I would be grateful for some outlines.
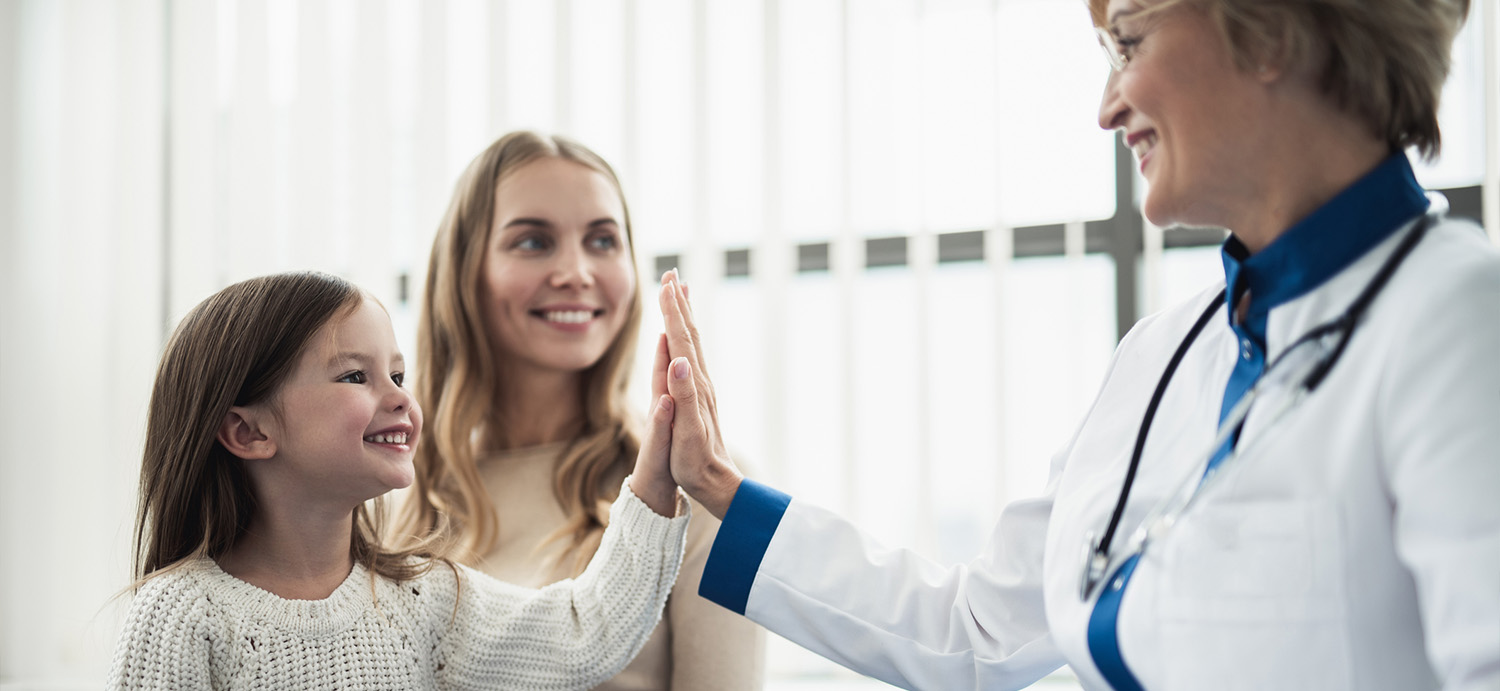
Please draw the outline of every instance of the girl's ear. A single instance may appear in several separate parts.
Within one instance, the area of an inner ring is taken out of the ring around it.
[[[233,455],[245,460],[261,460],[271,458],[276,452],[276,442],[263,431],[260,425],[258,412],[245,407],[235,406],[227,413],[217,432],[217,440]]]

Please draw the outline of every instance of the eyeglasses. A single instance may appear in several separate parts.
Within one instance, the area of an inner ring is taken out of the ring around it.
[[[1101,26],[1095,26],[1094,29],[1096,33],[1101,47],[1105,54],[1107,60],[1114,71],[1119,72],[1128,64],[1130,58],[1122,50],[1117,39],[1109,29]]]
[[[1346,315],[1306,334],[1275,359],[1225,417],[1212,444],[1175,490],[1153,508],[1127,542],[1127,549],[1112,555],[1101,549],[1101,537],[1092,530],[1085,537],[1085,551],[1080,578],[1080,600],[1087,602],[1103,590],[1098,585],[1128,560],[1145,553],[1149,545],[1165,537],[1191,507],[1211,488],[1221,483],[1269,434],[1321,381],[1339,355],[1352,332],[1354,321]],[[1241,428],[1253,406],[1258,405],[1269,410],[1266,423],[1254,438],[1238,445],[1220,462],[1210,467],[1210,462]]]

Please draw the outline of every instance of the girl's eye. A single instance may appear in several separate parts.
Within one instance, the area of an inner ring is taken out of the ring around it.
[[[341,383],[363,384],[367,381],[365,373],[361,371],[352,371],[341,376],[337,381]]]
[[[404,379],[404,372],[396,372],[391,374],[391,378],[394,383],[399,387],[403,385]]]
[[[1122,56],[1128,60],[1132,55],[1135,49],[1141,42],[1143,38],[1137,37],[1133,37],[1129,38],[1116,36],[1116,42],[1119,50]]]

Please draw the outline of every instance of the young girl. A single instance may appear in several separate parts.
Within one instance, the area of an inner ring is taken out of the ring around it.
[[[446,562],[434,569],[428,548],[397,553],[382,549],[378,527],[364,503],[413,481],[413,451],[422,432],[422,413],[403,386],[403,360],[383,306],[345,280],[319,273],[289,273],[251,279],[224,289],[189,312],[168,344],[157,375],[149,413],[136,540],[138,589],[114,659],[110,688],[404,689],[419,688],[585,689],[617,673],[638,652],[659,618],[681,561],[688,513],[666,469],[672,408],[659,362],[656,407],[632,476],[623,483],[599,552],[581,576],[538,590],[516,587]]]

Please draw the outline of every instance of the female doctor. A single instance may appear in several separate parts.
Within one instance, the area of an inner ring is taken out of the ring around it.
[[[1006,506],[985,552],[967,565],[946,568],[871,542],[846,520],[739,475],[719,435],[714,394],[688,304],[674,274],[665,275],[660,298],[668,329],[656,358],[676,407],[671,467],[680,485],[723,521],[699,593],[840,664],[899,686],[924,689],[1023,688],[1066,662],[1088,689],[1154,690],[1255,689],[1500,689],[1500,256],[1475,224],[1445,217],[1446,201],[1418,187],[1404,151],[1438,152],[1437,101],[1468,0],[1089,0],[1113,69],[1098,113],[1101,127],[1121,130],[1150,186],[1143,212],[1156,225],[1226,226],[1225,282],[1135,325],[1120,344],[1092,408],[1054,458],[1045,495]]]

